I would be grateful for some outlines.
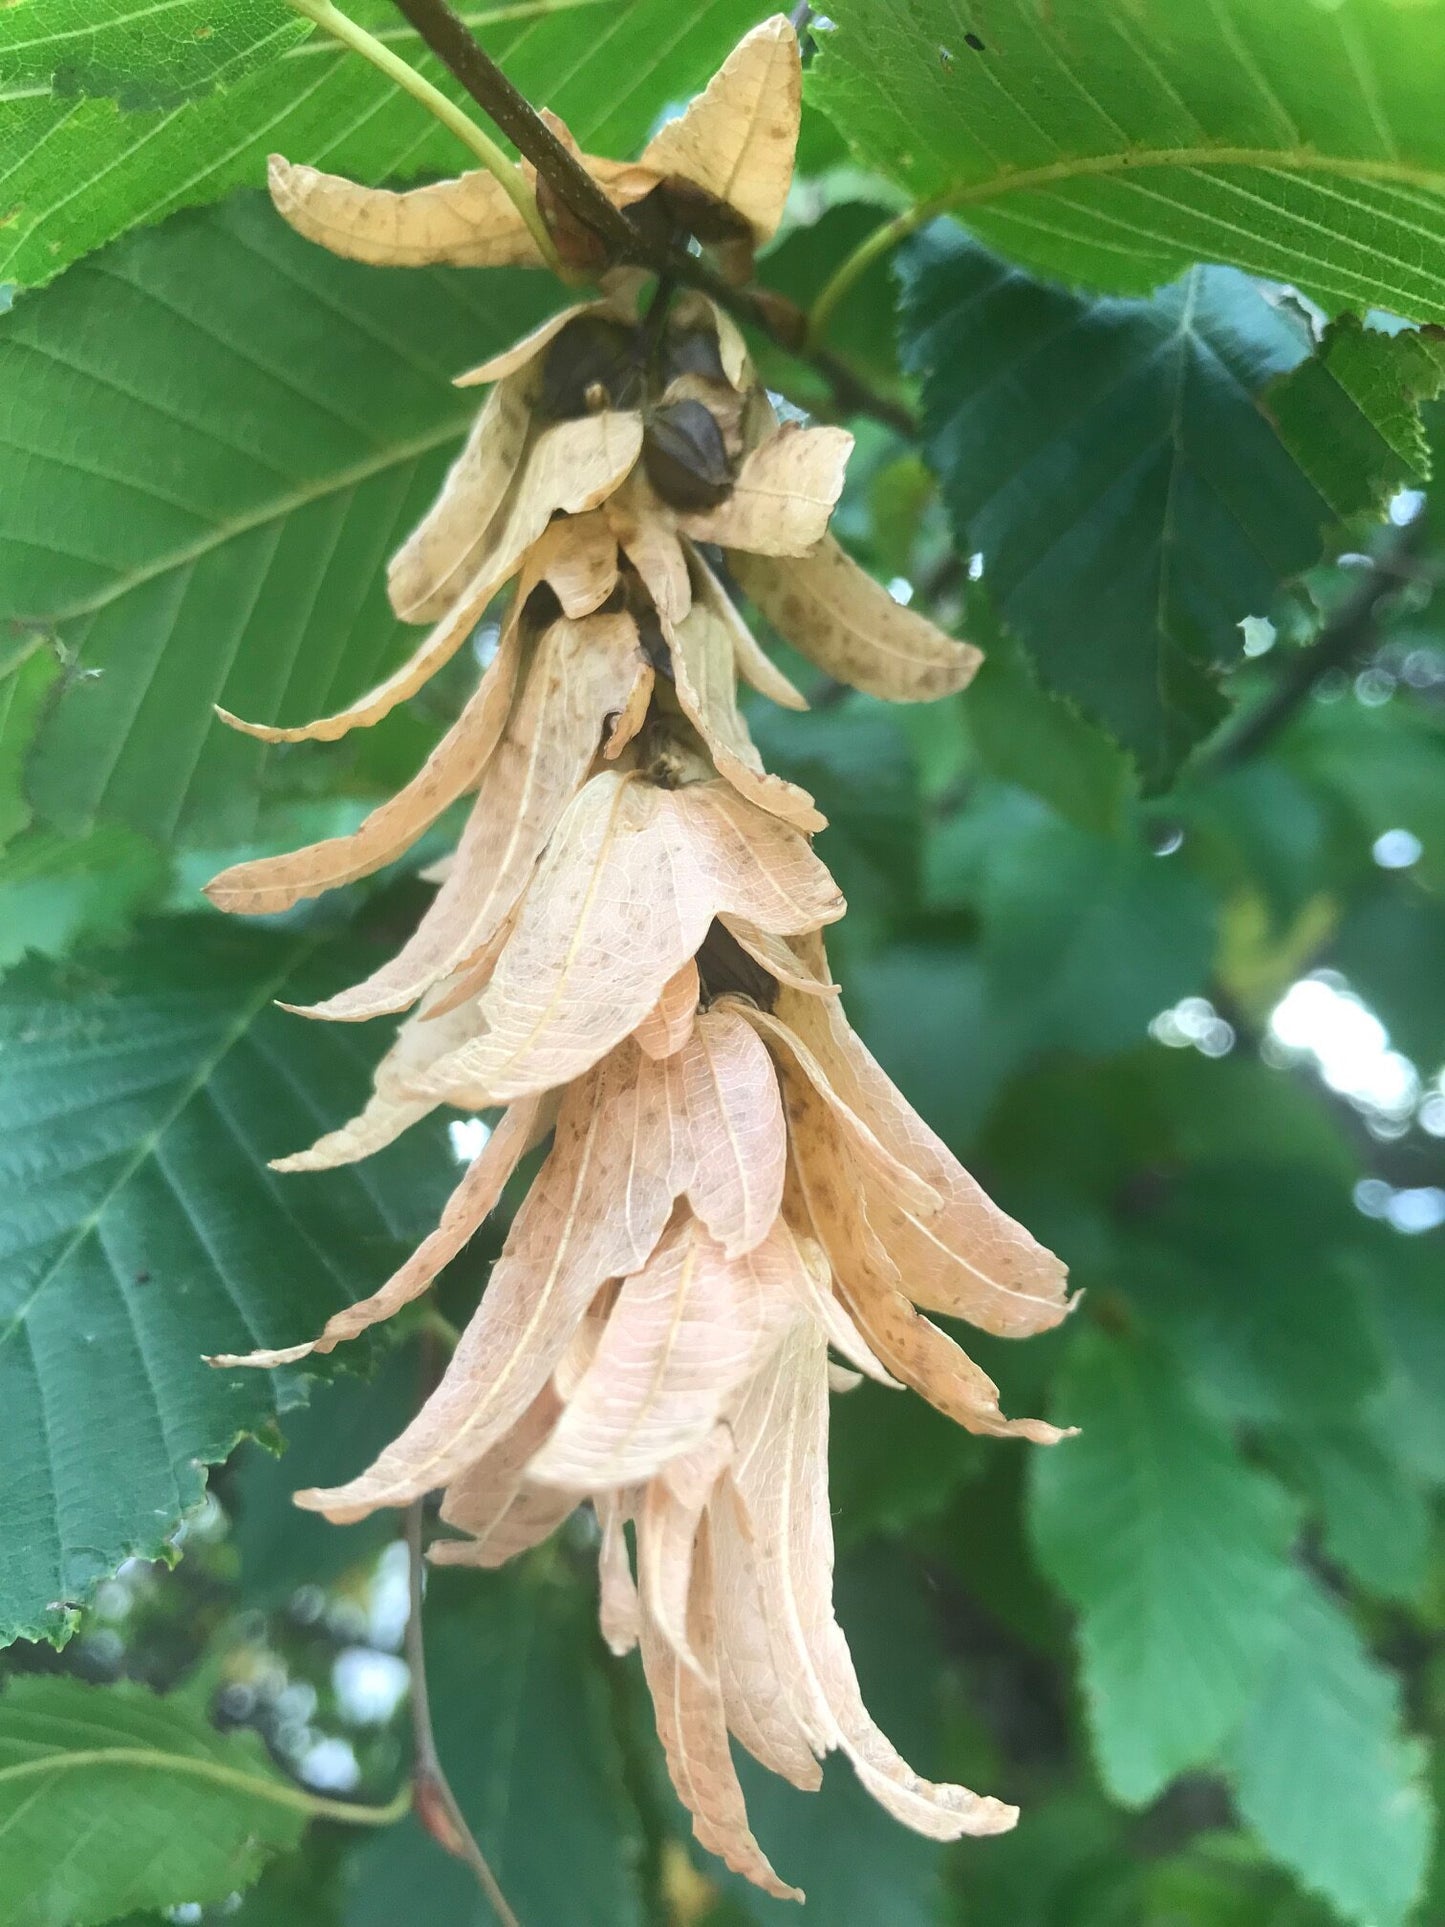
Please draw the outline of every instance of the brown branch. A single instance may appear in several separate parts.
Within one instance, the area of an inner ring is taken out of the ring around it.
[[[412,1776],[413,1809],[424,1828],[443,1849],[464,1862],[471,1870],[501,1927],[521,1927],[461,1810],[440,1761],[432,1721],[426,1668],[423,1612],[425,1567],[423,1541],[424,1499],[417,1499],[406,1509],[405,1526],[408,1562],[409,1612],[403,1641],[410,1678],[409,1701],[413,1743]],[[457,1333],[432,1306],[430,1319],[422,1328],[419,1349],[419,1404],[430,1396],[442,1374],[445,1356],[455,1347]]]
[[[598,241],[604,261],[636,265],[700,291],[737,318],[752,325],[776,345],[812,366],[828,385],[837,412],[870,416],[910,439],[918,426],[908,408],[876,392],[830,350],[803,348],[807,317],[789,299],[765,290],[737,289],[686,248],[646,235],[617,207],[480,45],[469,28],[444,0],[396,0],[396,5],[420,37],[477,104],[534,167],[556,203]]]
[[[422,1540],[424,1501],[416,1500],[406,1511],[410,1608],[405,1636],[405,1653],[410,1673],[410,1702],[413,1743],[412,1779],[414,1810],[428,1833],[446,1850],[469,1866],[502,1927],[521,1927],[490,1866],[463,1815],[439,1760],[432,1723],[426,1672],[422,1614],[424,1562]]]

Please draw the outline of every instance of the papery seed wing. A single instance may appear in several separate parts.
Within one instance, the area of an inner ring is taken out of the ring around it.
[[[509,584],[531,546],[557,511],[576,516],[604,501],[636,461],[642,445],[642,420],[635,414],[592,414],[575,422],[555,422],[534,439],[523,469],[513,483],[505,511],[493,524],[484,556],[454,606],[403,665],[345,709],[292,728],[244,722],[226,709],[215,709],[222,721],[265,742],[329,742],[353,729],[378,723],[450,661],[480,621],[492,596]]]
[[[823,1780],[817,1757],[829,1744],[824,1734],[814,1735],[796,1716],[776,1653],[787,1653],[785,1630],[771,1625],[765,1615],[752,1533],[730,1477],[723,1481],[709,1515],[718,1633],[716,1659],[728,1728],[761,1765],[803,1791],[816,1791]]]
[[[851,1107],[835,1087],[817,1053],[802,1039],[796,1026],[739,1000],[734,1006],[750,1025],[767,1037],[781,1055],[786,1066],[803,1075],[826,1102],[846,1134],[861,1167],[873,1173],[923,1218],[936,1213],[943,1207],[943,1195],[878,1137],[865,1117]],[[816,999],[805,1000],[794,993],[798,1005],[788,1004],[790,1015],[797,1006],[808,1008]]]
[[[393,609],[404,621],[438,621],[466,591],[479,570],[486,567],[492,543],[526,454],[533,422],[528,385],[522,376],[499,382],[487,398],[459,455],[447,473],[435,504],[391,559],[388,568],[388,591]]]
[[[676,298],[671,311],[673,321],[681,330],[709,326],[716,335],[721,366],[728,381],[736,390],[743,391],[753,386],[751,361],[742,331],[730,315],[706,295],[697,290],[681,290]]]
[[[476,1540],[438,1540],[428,1550],[427,1558],[431,1563],[494,1570],[548,1540],[587,1497],[583,1493],[570,1493],[523,1482],[512,1503],[485,1538]]]
[[[612,714],[601,752],[605,760],[615,761],[640,732],[647,719],[656,683],[656,673],[650,660],[644,654],[639,658],[632,686],[620,708]]]
[[[683,1048],[667,1061],[675,1111],[686,1117],[691,1171],[686,1194],[703,1226],[731,1258],[743,1256],[762,1243],[777,1219],[781,1205],[786,1161],[786,1129],[777,1076],[765,1045],[735,1012],[718,1007],[699,1015]]]
[[[642,1658],[670,1775],[677,1792],[693,1816],[695,1834],[700,1843],[732,1869],[777,1898],[803,1900],[803,1893],[786,1885],[778,1877],[749,1830],[743,1793],[731,1758],[721,1689],[712,1676],[717,1634],[706,1531],[700,1537],[694,1568],[688,1618],[690,1642],[700,1656],[697,1670],[686,1667],[645,1610],[641,1620]]]
[[[1040,1443],[1054,1443],[1064,1434],[1041,1421],[1005,1419],[1000,1410],[997,1387],[954,1342],[913,1309],[891,1245],[875,1228],[868,1201],[868,1186],[852,1146],[846,1142],[836,1116],[809,1081],[790,1076],[785,1085],[790,1139],[788,1210],[794,1223],[806,1226],[827,1255],[836,1292],[868,1353],[890,1373],[971,1432],[1003,1436],[1024,1436]]]
[[[517,626],[509,625],[476,691],[414,779],[367,817],[356,831],[287,854],[234,865],[207,884],[205,893],[218,909],[251,915],[273,913],[373,872],[400,856],[459,796],[476,787],[506,725],[514,693],[520,648]]]
[[[470,267],[543,266],[539,250],[519,212],[493,174],[480,170],[404,193],[372,188],[270,155],[267,176],[272,200],[281,216],[299,233],[340,256],[382,266],[416,266],[436,264]]]
[[[692,1585],[694,1549],[708,1503],[732,1453],[732,1434],[725,1424],[717,1426],[700,1446],[675,1460],[645,1486],[635,1517],[638,1549],[638,1582],[645,1611],[684,1665],[701,1672],[704,1665],[690,1645],[688,1630],[688,1603]]]
[[[689,557],[696,584],[696,594],[727,629],[731,642],[735,669],[738,676],[761,694],[783,707],[798,711],[808,709],[808,701],[764,652],[725,589],[699,552],[693,549]]]
[[[798,1050],[808,1051],[844,1108],[837,1115],[860,1118],[894,1163],[871,1163],[870,1214],[903,1273],[909,1295],[921,1306],[957,1316],[1003,1336],[1018,1336],[1052,1327],[1068,1312],[1067,1271],[1060,1261],[994,1204],[901,1095],[848,1024],[840,1007],[783,991],[773,1019],[787,1028]],[[895,1168],[907,1168],[943,1199],[943,1210],[920,1211],[908,1188],[893,1181]]]
[[[633,566],[663,624],[681,621],[691,607],[692,589],[687,558],[676,532],[674,512],[662,504],[648,484],[644,472],[638,468],[604,506],[617,542]]]
[[[462,1472],[447,1489],[441,1509],[442,1519],[472,1536],[462,1540],[437,1540],[428,1550],[431,1563],[494,1570],[551,1536],[582,1500],[583,1495],[540,1487],[526,1477],[527,1462],[553,1426],[562,1404],[553,1388],[546,1386],[515,1428],[482,1459]]]
[[[757,553],[729,556],[740,586],[784,638],[827,674],[873,696],[896,702],[929,701],[958,691],[970,681],[983,657],[973,645],[954,640],[914,610],[902,606],[830,537],[825,538],[815,553],[782,563]]]
[[[724,914],[719,920],[745,952],[779,984],[794,988],[808,995],[837,996],[841,987],[803,958],[789,939],[766,932],[746,919]]]
[[[514,1427],[477,1461],[463,1469],[446,1489],[439,1514],[444,1522],[484,1541],[511,1507],[525,1479],[528,1460],[549,1435],[563,1406],[551,1382],[546,1384]],[[445,1541],[432,1548],[434,1558]]]
[[[765,770],[738,708],[732,632],[704,601],[695,600],[686,618],[666,632],[679,705],[699,735],[720,775],[748,800],[808,834],[826,828],[827,821],[806,791]]]
[[[1016,1822],[1017,1810],[958,1786],[931,1783],[912,1771],[866,1712],[848,1648],[834,1615],[832,1597],[833,1544],[827,1481],[828,1398],[826,1352],[821,1335],[803,1325],[783,1344],[757,1380],[736,1417],[734,1478],[753,1528],[764,1611],[787,1640],[787,1667],[782,1681],[795,1708],[848,1755],[866,1789],[901,1822],[939,1840],[1004,1831]]]
[[[851,434],[835,427],[808,427],[792,422],[784,424],[746,456],[730,495],[716,509],[679,516],[679,526],[695,540],[715,543],[727,549],[774,557],[804,557],[822,541],[841,491],[854,440]]]
[[[690,958],[665,986],[657,1004],[633,1033],[636,1043],[650,1058],[660,1061],[671,1056],[685,1045],[692,1033],[700,996],[700,982],[695,961]]]
[[[678,1456],[697,1449],[711,1434],[731,1393],[755,1370],[800,1311],[778,1278],[778,1262],[766,1244],[746,1258],[730,1261],[694,1218],[681,1213],[643,1269],[623,1282],[595,1356],[549,1441],[533,1462],[532,1475],[543,1482],[584,1489],[616,1488],[645,1481]]]
[[[631,775],[606,771],[591,778],[569,809],[536,873],[482,1005],[488,1032],[436,1066],[426,1087],[441,1099],[453,1088],[488,1089],[499,1103],[507,1094],[562,1085],[599,1059],[647,1016],[668,981],[699,948],[715,915],[733,910],[777,932],[813,928],[842,914],[843,900],[804,838],[714,781],[666,792]]]
[[[603,511],[595,511],[585,515],[561,517],[552,521],[528,554],[518,584],[518,598],[522,604],[540,583],[547,582],[558,598],[564,615],[575,620],[594,613],[611,595],[618,581],[617,543]]]
[[[617,1183],[605,1181],[604,1161],[623,1157],[615,1110],[609,1103],[609,1080],[619,1082],[615,1068],[604,1067],[567,1091],[562,1102],[553,1146],[514,1221],[507,1243],[439,1386],[407,1429],[366,1472],[340,1488],[297,1494],[297,1502],[343,1523],[385,1506],[401,1505],[451,1481],[491,1450],[521,1418],[555,1370],[602,1283],[637,1270],[660,1235],[670,1206],[665,1186],[651,1178],[651,1217],[644,1216],[640,1189],[633,1192],[638,1210],[620,1209]],[[641,1060],[635,1050],[619,1081]]]
[[[775,935],[792,935],[817,930],[841,917],[846,906],[836,884],[803,837],[743,799],[725,782],[694,783],[670,799],[716,903],[715,915],[740,917]]]
[[[220,1355],[210,1361],[217,1365],[255,1365],[271,1367],[296,1361],[312,1353],[325,1353],[391,1316],[420,1295],[461,1250],[498,1201],[504,1187],[528,1147],[542,1106],[539,1099],[525,1099],[509,1108],[447,1202],[439,1224],[398,1271],[377,1292],[333,1315],[315,1341],[280,1351],[259,1352],[244,1356]]]
[[[835,1295],[831,1263],[811,1216],[805,1193],[800,1190],[790,1160],[790,1171],[780,1235],[792,1238],[793,1253],[787,1276],[802,1311],[824,1335],[830,1348],[857,1368],[858,1372],[891,1389],[901,1388],[871,1347],[845,1304]]]
[[[643,164],[660,174],[681,176],[737,210],[749,223],[759,246],[777,229],[792,177],[801,113],[801,64],[796,34],[786,17],[779,15],[757,26],[737,45],[706,88],[679,117],[666,124],[643,151]]]
[[[599,1617],[603,1638],[614,1655],[622,1658],[637,1646],[640,1632],[640,1605],[629,1556],[624,1528],[624,1505],[620,1494],[603,1493],[595,1496],[593,1502],[601,1529],[599,1553]]]
[[[474,960],[502,926],[523,893],[540,856],[595,759],[605,719],[625,701],[642,658],[635,623],[624,613],[555,622],[540,640],[520,699],[498,750],[488,762],[450,874],[404,948],[363,983],[308,1009],[307,1014],[337,1021],[358,1021],[408,1006],[436,980]]]

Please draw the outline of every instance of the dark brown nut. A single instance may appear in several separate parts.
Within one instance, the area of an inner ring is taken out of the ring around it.
[[[733,481],[722,432],[710,412],[697,400],[682,400],[657,409],[649,417],[643,447],[643,459],[647,476],[658,495],[673,508],[686,512],[698,512],[718,506],[730,493]]]
[[[621,321],[595,314],[579,316],[558,334],[545,353],[537,412],[547,420],[566,420],[597,412],[599,392],[604,404],[616,408],[636,407],[641,398],[643,372],[637,357],[637,331]]]

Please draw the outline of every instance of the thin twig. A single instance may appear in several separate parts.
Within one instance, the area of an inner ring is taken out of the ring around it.
[[[907,437],[917,432],[914,418],[904,406],[879,394],[830,351],[804,348],[807,319],[796,305],[776,294],[735,288],[696,254],[646,235],[619,209],[480,45],[469,28],[444,0],[396,0],[397,7],[426,44],[535,169],[560,206],[596,238],[609,261],[636,265],[700,291],[738,319],[747,322],[784,350],[810,363],[829,386],[838,412],[871,416]]]
[[[405,1654],[410,1672],[410,1702],[413,1743],[412,1783],[415,1811],[424,1827],[438,1843],[470,1867],[502,1927],[521,1927],[490,1866],[465,1819],[441,1765],[434,1736],[426,1675],[423,1627],[423,1587],[424,1565],[422,1537],[424,1501],[416,1500],[406,1511],[410,1608],[405,1637]]]
[[[1373,560],[1362,582],[1328,620],[1313,643],[1288,658],[1274,688],[1201,758],[1198,768],[1213,772],[1234,768],[1256,755],[1289,725],[1321,680],[1333,670],[1343,669],[1367,654],[1376,642],[1382,605],[1416,574],[1411,563],[1425,541],[1425,518],[1421,515],[1405,527],[1390,548]]]

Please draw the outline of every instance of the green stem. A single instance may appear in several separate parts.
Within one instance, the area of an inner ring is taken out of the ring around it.
[[[497,180],[528,228],[546,265],[565,280],[561,261],[543,221],[535,197],[523,174],[492,138],[439,89],[399,55],[327,0],[286,0],[292,8],[357,53],[415,99],[456,136]]]
[[[837,267],[816,298],[809,313],[805,352],[814,352],[820,347],[833,313],[869,267],[942,211],[946,196],[904,210],[872,231]]]

